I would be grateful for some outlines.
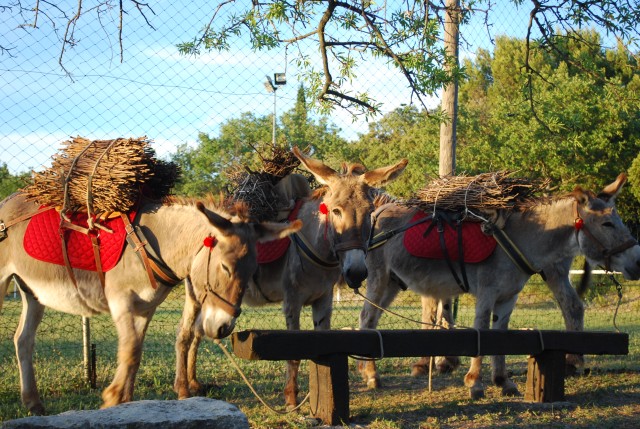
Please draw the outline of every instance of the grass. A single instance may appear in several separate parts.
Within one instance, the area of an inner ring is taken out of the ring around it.
[[[588,371],[566,381],[566,403],[552,405],[525,403],[522,398],[502,398],[497,388],[490,386],[484,399],[472,402],[462,381],[469,359],[463,357],[463,366],[452,374],[433,376],[431,393],[427,378],[412,378],[407,374],[414,359],[392,358],[380,360],[379,367],[384,387],[375,391],[367,390],[355,370],[355,362],[351,363],[350,382],[351,398],[350,405],[351,425],[370,429],[483,428],[598,427],[635,428],[640,417],[640,321],[636,315],[640,307],[640,292],[636,284],[624,283],[624,304],[617,315],[617,323],[621,330],[630,333],[630,354],[626,356],[587,356]],[[101,402],[100,393],[110,382],[115,370],[115,332],[108,314],[91,319],[92,340],[97,346],[97,385],[94,390],[85,382],[82,361],[82,332],[80,318],[49,311],[38,331],[35,362],[41,396],[49,415],[73,409],[97,409]],[[207,396],[233,403],[246,413],[253,429],[304,428],[311,426],[309,406],[305,404],[298,413],[280,414],[264,407],[251,393],[231,364],[214,343],[207,341],[200,346],[199,375],[202,382],[209,383]],[[173,345],[182,302],[182,291],[178,289],[162,305],[151,323],[145,344],[145,351],[136,384],[136,399],[176,399],[172,390],[175,360]],[[6,299],[0,317],[0,422],[26,416],[27,412],[20,402],[19,381],[12,340],[21,305],[18,300]],[[526,288],[513,315],[511,328],[563,329],[560,313],[544,288],[534,282]],[[285,369],[284,362],[258,362],[237,360],[239,364],[267,403],[279,410],[283,404],[282,391]],[[614,330],[612,321],[617,297],[612,286],[602,285],[603,291],[591,297],[586,316],[586,328],[594,330]],[[284,329],[284,319],[278,306],[244,310],[238,328]],[[356,325],[361,304],[347,291],[341,291],[341,300],[336,304],[333,327],[338,328]],[[394,309],[410,317],[420,318],[419,300],[407,291],[398,298]],[[513,356],[507,360],[513,378],[523,392],[526,375],[526,356]],[[460,302],[458,325],[472,325],[473,298],[465,295]],[[417,328],[390,315],[384,315],[379,328]],[[300,381],[302,398],[307,389],[306,364],[303,360]],[[310,330],[309,310],[304,310],[303,327]],[[490,378],[487,364],[484,380]]]

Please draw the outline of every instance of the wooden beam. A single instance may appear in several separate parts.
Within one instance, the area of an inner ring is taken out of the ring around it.
[[[333,354],[355,355],[366,357],[403,357],[448,355],[454,356],[501,355],[535,355],[545,351],[556,350],[574,354],[604,354],[619,355],[628,354],[629,336],[625,333],[582,331],[514,330],[484,330],[464,329],[442,330],[419,330],[361,330],[297,331],[275,330],[253,330],[234,333],[232,337],[233,348],[236,355],[244,359],[261,360],[281,360],[314,359]]]
[[[321,419],[326,424],[334,426],[348,424],[349,420],[349,391],[348,368],[348,359],[346,355],[339,355],[335,354],[322,358],[311,361],[309,365],[309,378],[310,406],[312,415]]]
[[[565,354],[628,354],[629,337],[627,333],[524,330],[477,330],[471,329],[421,330],[373,330],[351,331],[341,330],[319,331],[254,330],[237,332],[232,335],[233,351],[241,358],[255,360],[287,360],[310,359],[310,401],[313,415],[329,425],[339,425],[349,421],[348,356],[379,357],[504,355],[532,355],[529,360],[525,400],[537,402],[552,402],[564,400],[564,380]]]
[[[525,400],[532,402],[556,402],[565,400],[564,391],[564,381],[566,360],[565,353],[561,351],[546,351],[538,355],[529,357],[525,395]]]

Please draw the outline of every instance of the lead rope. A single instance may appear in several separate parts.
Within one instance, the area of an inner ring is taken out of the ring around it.
[[[280,410],[276,409],[268,404],[266,402],[257,392],[254,387],[231,354],[224,345],[220,339],[215,339],[213,343],[217,344],[232,364],[233,366],[249,388],[253,394],[265,407],[274,412],[281,415],[285,415],[297,411],[303,405],[305,404],[310,397],[310,392],[306,395],[304,399],[295,407],[290,410]]]
[[[617,280],[613,274],[609,274],[609,277],[614,284],[616,285],[616,289],[618,298],[615,310],[614,312],[613,323],[615,329],[619,334],[620,330],[617,324],[617,317],[618,313],[622,300],[623,295],[622,294],[622,287],[621,283]]]
[[[436,324],[420,321],[415,320],[388,309],[383,308],[369,299],[365,296],[361,294],[358,288],[354,288],[354,293],[362,298],[371,305],[376,308],[382,311],[393,315],[399,318],[422,325],[434,327],[442,330],[442,326]],[[430,393],[432,390],[432,374],[434,358],[432,355],[429,360],[428,382],[429,386],[428,388]],[[380,345],[382,354],[384,353],[383,348],[383,344],[381,335],[378,331],[374,331],[377,332],[380,338]],[[478,353],[480,350],[480,337],[479,332],[476,328],[477,335],[478,347]],[[367,360],[372,361],[380,358],[359,358],[359,359],[367,361]]]

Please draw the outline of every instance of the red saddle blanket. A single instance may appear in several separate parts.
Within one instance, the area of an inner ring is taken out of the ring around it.
[[[288,236],[283,238],[266,242],[258,242],[256,246],[257,248],[257,259],[259,264],[264,264],[273,262],[281,258],[285,253],[291,243],[291,239]],[[292,221],[296,219],[300,208],[302,204],[302,200],[298,200],[289,215],[287,220]]]
[[[38,260],[65,266],[63,254],[62,239],[60,235],[60,214],[54,208],[38,214],[32,217],[29,222],[24,236],[23,245],[26,252],[32,257]],[[119,217],[99,222],[114,232],[99,230],[98,240],[102,269],[105,272],[113,268],[118,262],[124,249],[126,234],[123,220]],[[70,264],[74,268],[97,272],[93,246],[89,235],[71,229],[63,228],[65,243]],[[88,228],[87,221],[88,217],[86,213],[76,213],[71,218],[71,223],[84,228]],[[130,219],[136,214],[129,213]]]
[[[428,220],[412,227],[404,232],[404,246],[411,255],[418,257],[432,259],[444,259],[444,255],[441,247],[439,233],[434,225],[425,237],[424,234],[433,222]],[[462,229],[462,242],[464,261],[470,263],[478,263],[489,257],[493,252],[497,244],[494,238],[483,233],[479,222],[464,222]],[[444,229],[444,235],[447,251],[451,260],[459,260],[459,246],[457,229],[443,221]],[[418,212],[409,222],[413,223],[430,215],[423,212]]]
[[[261,243],[259,241],[257,244],[257,259],[259,264],[264,264],[276,261],[282,257],[288,249],[291,242],[290,237],[284,237],[284,238]]]

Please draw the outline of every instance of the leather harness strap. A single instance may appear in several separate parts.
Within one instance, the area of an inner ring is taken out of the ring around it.
[[[9,221],[5,222],[0,219],[0,241],[4,240],[7,236],[7,229],[16,224],[29,219],[41,213],[45,212],[54,208],[53,206],[44,206],[35,211],[36,212],[29,213]]]
[[[127,242],[141,259],[149,278],[150,283],[153,289],[157,289],[157,283],[152,268],[150,264],[148,255],[145,249],[146,242],[142,242],[138,236],[127,215],[121,214],[124,223],[127,236],[126,237]]]
[[[144,237],[139,227],[134,227],[129,220],[127,215],[121,214],[123,220],[125,225],[125,230],[127,234],[127,242],[140,258],[147,272],[151,286],[156,290],[158,281],[168,287],[172,287],[178,284],[181,280],[165,265],[161,261],[155,254],[151,246],[147,246],[149,243],[145,240],[141,240],[140,236]]]
[[[462,281],[457,274],[449,254],[444,235],[444,222],[446,222],[446,216],[439,212],[437,212],[435,216],[431,218],[436,225],[439,236],[439,240],[441,251],[446,262],[454,279],[462,291],[466,293],[469,292],[469,286],[464,261],[464,257],[462,237],[462,228],[463,220],[457,220],[458,228],[457,227],[458,240],[458,258],[462,279]],[[424,235],[426,237],[430,231],[429,227]]]
[[[486,233],[492,235],[496,240],[496,241],[512,261],[520,270],[529,275],[539,274],[546,281],[546,276],[543,270],[535,269],[533,266],[520,250],[515,243],[511,240],[503,229],[499,228],[492,222],[485,222],[483,228]]]
[[[309,245],[304,237],[300,232],[295,232],[297,233],[292,234],[293,240],[296,245],[302,252],[302,253],[308,260],[322,268],[326,268],[328,269],[335,268],[339,266],[339,262],[337,260],[333,261],[329,261],[316,254],[312,249],[312,246]]]

